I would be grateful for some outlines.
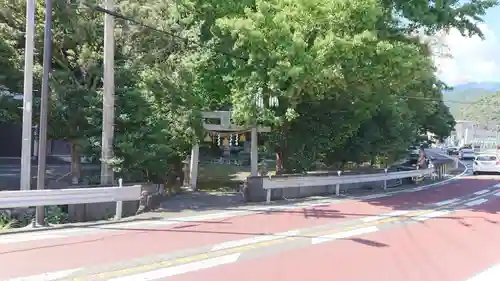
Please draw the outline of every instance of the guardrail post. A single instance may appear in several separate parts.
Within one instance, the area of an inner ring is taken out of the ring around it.
[[[385,178],[384,181],[384,186],[383,188],[385,192],[387,188],[387,178]],[[388,169],[389,168],[385,168],[384,171],[386,177],[387,177]]]
[[[271,189],[267,189],[266,192],[266,203],[270,203],[271,201]]]
[[[336,196],[340,196],[340,184],[336,184]],[[343,171],[338,170],[340,171],[337,171],[338,176],[341,176],[342,172]]]
[[[116,204],[115,220],[120,220],[122,218],[123,202],[124,201],[117,201]],[[118,180],[119,186],[117,187],[122,188],[123,186],[123,182],[122,178],[119,178]]]
[[[455,160],[455,169],[458,169],[459,167],[459,163],[458,158],[454,158]]]
[[[420,183],[421,178],[418,174],[416,177],[415,183],[418,184]],[[417,164],[416,169],[418,172],[420,167],[418,165]]]

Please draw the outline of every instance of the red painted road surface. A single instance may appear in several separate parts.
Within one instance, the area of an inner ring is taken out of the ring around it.
[[[500,199],[483,205],[479,209],[462,210],[454,214],[416,224],[411,224],[350,239],[314,245],[301,249],[284,252],[270,257],[240,262],[169,278],[168,281],[193,281],[202,279],[206,281],[274,281],[278,280],[295,281],[329,281],[333,280],[352,281],[380,280],[387,281],[464,281],[491,266],[500,262],[500,214]]]
[[[498,181],[465,179],[434,189],[359,202],[351,201],[343,203],[262,214],[256,214],[204,222],[185,223],[172,226],[158,226],[155,230],[138,229],[71,237],[5,244],[0,244],[0,280],[61,270],[107,264],[168,253],[173,251],[212,245],[232,240],[237,240],[261,234],[282,232],[371,216],[442,201],[470,194],[498,183]],[[254,280],[257,275],[259,281],[267,280],[274,281],[281,280],[294,281],[332,280],[332,276],[340,276],[342,281],[371,279],[388,281],[437,280],[444,281],[457,279],[445,279],[450,270],[441,269],[442,265],[450,266],[456,263],[463,275],[487,266],[486,262],[494,262],[487,251],[500,248],[499,230],[497,225],[484,219],[484,212],[459,212],[459,216],[477,216],[481,219],[467,219],[474,227],[467,227],[458,219],[437,219],[421,225],[412,225],[363,237],[367,243],[347,241],[321,244],[254,261],[244,261],[234,264],[180,276],[176,280],[198,280],[202,278],[208,280]],[[373,278],[382,267],[388,278]],[[490,220],[500,220],[496,213],[487,215]],[[366,268],[375,270],[347,270],[351,268]],[[477,259],[470,253],[481,254]],[[378,242],[370,246],[369,240]],[[490,241],[492,245],[486,246]],[[454,263],[443,262],[447,260]]]

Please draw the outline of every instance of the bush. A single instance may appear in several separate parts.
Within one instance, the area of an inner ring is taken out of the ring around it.
[[[24,227],[28,225],[32,222],[35,217],[35,213],[33,209],[28,209],[16,217],[5,214],[0,214],[0,231],[13,228],[20,228]],[[68,214],[62,210],[62,208],[55,206],[46,206],[45,209],[45,217],[47,222],[51,224],[63,224],[68,222]]]

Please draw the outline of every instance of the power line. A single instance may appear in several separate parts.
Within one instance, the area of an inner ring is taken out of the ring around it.
[[[178,39],[200,47],[207,47],[203,44],[181,36],[175,34],[144,23],[136,19],[124,15],[115,11],[112,11],[96,5],[91,5],[85,2],[84,5],[93,10],[103,13],[111,15],[115,17],[123,20],[143,27]],[[218,53],[245,61],[249,60],[249,58],[240,56],[221,50],[212,49],[212,51]]]
[[[85,6],[92,10],[102,13],[108,14],[120,19],[131,23],[166,35],[200,47],[207,47],[205,44],[180,36],[168,31],[163,30],[145,23],[132,17],[126,16],[118,12],[109,10],[104,8],[100,6],[84,3]],[[249,61],[249,58],[240,56],[221,50],[210,48],[214,52],[245,61]],[[417,100],[424,100],[440,102],[443,99],[412,96],[405,96],[405,98]],[[442,101],[448,103],[470,105],[478,103],[479,102],[469,102],[452,100]]]

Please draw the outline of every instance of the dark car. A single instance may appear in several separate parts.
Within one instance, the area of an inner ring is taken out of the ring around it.
[[[447,148],[447,154],[450,155],[458,155],[459,153],[459,149],[456,147],[451,147]]]

